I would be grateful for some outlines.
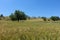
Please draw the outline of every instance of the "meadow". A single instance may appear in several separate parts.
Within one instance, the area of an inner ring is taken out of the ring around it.
[[[49,21],[43,22],[45,21],[19,21],[21,22],[13,21],[8,21],[0,20],[0,40],[60,40],[60,21],[55,21],[57,22],[52,21],[48,22]]]

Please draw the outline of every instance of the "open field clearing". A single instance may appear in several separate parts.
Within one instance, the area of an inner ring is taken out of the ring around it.
[[[13,21],[14,22],[10,21],[0,21],[0,40],[60,40],[60,22],[50,22],[36,21],[19,21],[21,22]]]

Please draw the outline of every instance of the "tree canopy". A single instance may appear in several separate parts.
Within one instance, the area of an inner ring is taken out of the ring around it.
[[[10,15],[11,20],[18,20],[16,21],[22,20],[26,20],[27,18],[25,13],[21,11],[18,10],[14,10],[16,11]]]
[[[54,21],[60,20],[60,18],[57,16],[51,16],[50,19],[52,19]]]

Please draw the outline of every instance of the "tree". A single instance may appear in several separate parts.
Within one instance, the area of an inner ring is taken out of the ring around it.
[[[60,18],[57,16],[51,16],[50,19],[54,21],[58,21]]]
[[[41,17],[45,22],[47,18],[45,17]]]
[[[1,14],[0,17],[3,17],[3,14]]]
[[[15,10],[14,14],[11,14],[10,17],[11,19],[16,20],[19,22],[19,20],[26,20],[27,18],[24,12],[17,10]]]
[[[4,19],[4,17],[2,13],[0,16],[0,20]]]
[[[25,16],[24,12],[17,10],[16,9],[15,13],[14,13],[18,21],[21,20],[26,20],[26,14]]]

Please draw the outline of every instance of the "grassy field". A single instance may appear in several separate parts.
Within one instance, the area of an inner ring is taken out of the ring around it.
[[[60,22],[50,22],[36,21],[19,21],[21,22],[13,21],[14,22],[10,21],[0,21],[0,40],[60,40]]]

